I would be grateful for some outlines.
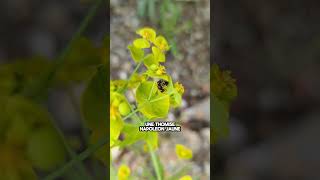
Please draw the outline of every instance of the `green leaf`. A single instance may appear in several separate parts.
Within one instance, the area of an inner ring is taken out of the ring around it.
[[[82,38],[77,39],[72,45],[71,49],[66,56],[66,60],[65,65],[76,64],[74,63],[81,64],[96,65],[101,63],[102,62],[100,54],[101,53],[100,48],[95,47],[92,41],[85,37],[80,37]],[[107,45],[107,43],[106,42],[102,42],[106,44],[103,45]],[[104,40],[106,41],[109,39],[107,38]]]
[[[235,83],[236,80],[232,78],[231,73],[230,71],[221,71],[218,65],[214,64],[211,69],[210,77],[211,85],[210,83],[211,88],[211,92],[213,95],[213,96],[218,98],[222,100],[224,100],[228,102],[232,102],[237,96],[238,92],[237,91],[237,87]]]
[[[110,118],[110,145],[111,147],[114,146],[119,137],[124,125],[124,123],[120,117],[115,117],[117,118]]]
[[[170,98],[170,103],[175,109],[175,107],[179,107],[181,105],[182,101],[182,95],[175,89],[177,88],[174,88],[173,82],[171,78],[172,77],[169,77],[168,92],[170,95],[171,93]]]
[[[162,93],[158,93],[157,88],[153,87],[154,82],[148,81],[147,81],[143,83],[137,88],[136,97],[137,102],[139,111],[149,119],[159,118],[163,118],[167,116],[169,109],[170,104],[168,95]]]
[[[141,75],[137,73],[133,73],[130,81],[129,82],[128,87],[129,89],[133,89],[137,88],[140,83],[146,80],[147,76],[146,78],[146,75],[141,74],[143,75]]]
[[[6,111],[13,122],[13,119],[21,121],[24,121],[29,124],[33,126],[45,126],[49,125],[51,121],[51,117],[50,115],[45,108],[38,104],[24,97],[20,96],[9,96],[6,103]]]
[[[155,59],[153,54],[148,54],[144,59],[144,64],[149,70],[153,64],[154,65],[158,66],[159,64],[159,62]]]
[[[33,133],[30,138],[27,145],[27,155],[28,157],[31,161],[34,167],[35,167],[42,170],[51,170],[55,168],[66,160],[66,151],[62,142],[60,138],[53,128],[41,128]]]
[[[212,98],[211,99],[212,103],[211,110],[211,117],[212,119],[210,124],[212,129],[213,133],[211,133],[211,137],[210,139],[211,143],[216,143],[217,140],[221,138],[225,138],[228,136],[229,132],[229,107],[228,103],[220,100],[220,99],[214,97]]]
[[[95,47],[92,41],[86,38],[82,37],[74,42],[69,53],[66,56],[66,60],[62,66],[57,72],[55,79],[56,83],[60,83],[65,84],[69,83],[73,81],[79,82],[84,80],[88,80],[95,72],[97,66],[107,61],[106,57],[109,57],[107,48],[108,44],[108,38],[105,39],[101,47]]]
[[[47,58],[39,57],[36,56],[34,57],[22,59],[17,59],[11,60],[14,62],[12,63],[4,64],[0,66],[0,93],[5,94],[7,94],[18,93],[22,91],[24,87],[37,80],[42,73],[47,71],[52,65],[53,64],[46,59]]]
[[[10,144],[22,146],[25,145],[32,132],[36,128],[52,125],[50,123],[52,120],[50,115],[45,108],[38,104],[24,97],[20,96],[2,96],[0,99],[0,108],[2,109],[2,113],[0,113],[0,140],[5,141]]]
[[[124,136],[124,140],[120,142],[120,147],[123,147],[128,146],[137,142],[137,141],[145,139],[147,133],[139,131],[139,127],[138,125],[134,125],[126,123],[123,128],[122,132]]]
[[[33,128],[31,124],[27,122],[22,119],[15,118],[14,120],[13,118],[9,128],[6,135],[6,141],[11,144],[18,145],[25,145],[25,144],[29,138],[32,132]]]
[[[142,61],[144,56],[144,52],[143,49],[140,49],[132,45],[128,45],[128,48],[130,51],[132,59],[136,62],[138,62]]]
[[[153,54],[154,56],[154,60],[160,62],[164,62],[166,61],[165,54],[158,48],[153,46],[152,49]]]
[[[211,100],[212,104],[211,109],[211,127],[213,131],[211,134],[211,143],[215,143],[218,139],[227,137],[229,133],[229,107],[231,103],[236,97],[238,93],[237,91],[237,87],[235,83],[236,80],[232,78],[230,71],[222,71],[216,63],[211,67],[210,80],[211,78],[210,87],[212,93]]]
[[[150,43],[145,39],[141,38],[137,38],[139,39],[134,40],[133,45],[136,47],[141,49],[145,48],[149,48],[150,47]]]
[[[109,82],[107,80],[107,76],[108,76],[106,68],[104,66],[100,66],[95,74],[90,81],[82,96],[81,103],[81,108],[82,114],[88,127],[91,129],[95,129],[101,127],[99,126],[105,127],[105,128],[107,132],[108,125],[109,123],[107,122],[108,116],[108,105],[109,101],[108,96],[109,96],[107,92],[108,91],[107,86]]]
[[[147,134],[145,138],[145,140],[149,142],[151,144],[152,148],[152,150],[154,150],[158,148],[158,133],[156,132],[147,132]]]
[[[175,90],[174,89],[175,93],[173,93],[170,97],[170,104],[174,107],[179,107],[181,105],[182,101],[182,97],[180,93],[179,93]]]

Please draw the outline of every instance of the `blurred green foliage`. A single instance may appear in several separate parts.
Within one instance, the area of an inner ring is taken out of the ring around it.
[[[87,126],[92,132],[90,139],[90,144],[95,144],[100,138],[104,137],[109,133],[108,128],[109,130],[108,111],[108,99],[109,95],[107,92],[107,86],[109,82],[107,78],[109,74],[105,66],[101,64],[98,68],[94,75],[89,82],[87,87],[82,95],[81,106],[81,110]],[[107,165],[107,160],[108,152],[105,150],[108,148],[107,144],[99,149],[95,154],[95,156]]]
[[[182,8],[178,4],[178,3],[172,0],[163,0],[159,1],[153,0],[138,0],[137,5],[137,13],[139,16],[147,19],[154,24],[160,26],[161,30],[167,39],[170,45],[171,51],[174,56],[179,56],[179,49],[177,45],[177,35],[192,28],[192,22],[189,20],[184,20],[182,14]],[[185,3],[184,1],[180,3]]]
[[[237,87],[235,83],[236,82],[234,78],[232,78],[230,71],[222,71],[217,64],[213,64],[211,68],[210,75],[210,88],[211,94],[210,98],[211,104],[210,110],[211,108],[210,115],[211,121],[210,125],[211,127],[211,131],[210,135],[211,143],[215,143],[218,139],[227,137],[229,133],[229,112],[230,106],[233,100],[237,97],[238,93]]]
[[[35,179],[35,175],[34,168],[39,170],[48,171],[55,168],[66,160],[66,152],[61,139],[55,131],[51,121],[52,118],[45,108],[41,105],[31,100],[19,95],[6,95],[0,94],[0,105],[1,109],[0,118],[0,167],[4,165],[3,171],[0,171],[0,179]],[[11,159],[15,159],[11,163]],[[28,175],[24,173],[28,171]],[[6,152],[8,150],[11,152]]]
[[[54,60],[50,60],[44,57],[34,56],[36,57],[15,59],[11,61],[12,63],[0,65],[0,168],[0,179],[38,179],[34,170],[49,172],[60,166],[67,161],[67,151],[64,144],[66,140],[59,133],[53,123],[54,121],[45,107],[45,104],[49,90],[56,87],[67,87],[76,83],[81,83],[89,81],[89,85],[83,96],[83,101],[86,105],[83,108],[83,115],[86,120],[90,119],[84,128],[90,128],[92,131],[92,136],[90,144],[96,142],[96,139],[102,137],[98,134],[103,132],[104,136],[107,132],[107,119],[108,115],[107,110],[107,77],[109,73],[106,66],[108,60],[107,56],[108,50],[108,37],[100,46],[96,46],[87,38],[82,37],[75,40],[66,55],[63,64],[56,71],[53,78],[53,83],[41,94],[35,98],[24,96],[23,90],[33,85],[33,82],[46,77],[47,73],[56,65]],[[93,121],[99,121],[99,130],[91,129],[91,125]],[[97,152],[99,159],[106,158],[106,152],[99,156],[100,149]]]

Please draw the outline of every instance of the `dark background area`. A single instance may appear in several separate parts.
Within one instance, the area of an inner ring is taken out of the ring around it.
[[[0,52],[0,64],[13,63],[17,61],[25,61],[38,56],[46,58],[49,62],[55,60],[60,54],[72,37],[72,35],[76,32],[89,9],[93,4],[94,0],[72,1],[64,1],[48,0],[44,1],[34,0],[12,0],[0,2]],[[80,122],[78,112],[75,112],[73,105],[62,86],[49,92],[48,101],[49,111],[51,111],[64,130],[74,131],[76,136],[80,131]],[[102,7],[100,7],[96,15],[92,20],[82,36],[92,41],[95,46],[101,46],[102,40],[106,35],[109,30],[108,25],[108,18],[105,8],[108,2],[104,2]],[[84,87],[82,83],[76,82],[72,85],[75,85],[74,89],[76,97],[80,95]],[[71,67],[70,71],[74,71]],[[89,76],[86,80],[90,78]]]
[[[44,57],[40,59],[50,62],[56,61],[60,54],[65,49],[90,9],[96,1],[94,0],[21,0],[5,0],[0,2],[0,76],[0,91],[5,97],[8,89],[1,89],[9,84],[16,84],[20,83],[10,79],[6,81],[4,76],[10,73],[9,64],[13,64],[19,61],[24,72],[18,72],[20,79],[26,79],[31,82],[39,80],[42,76],[46,76],[48,68],[44,67],[41,70],[41,64],[34,64],[34,66],[26,66],[30,69],[24,67],[26,61],[32,61],[37,57]],[[77,153],[83,152],[90,145],[83,133],[84,129],[80,109],[80,99],[83,91],[100,61],[100,49],[103,40],[109,33],[109,16],[107,0],[103,0],[98,10],[81,36],[86,38],[86,47],[91,46],[88,42],[92,43],[92,48],[98,53],[92,59],[86,57],[81,57],[73,56],[82,60],[68,66],[63,66],[68,75],[76,75],[79,70],[90,70],[90,73],[86,73],[77,80],[73,79],[65,83],[50,84],[45,90],[44,96],[39,94],[35,101],[45,110],[47,110],[54,120],[59,129],[63,132],[70,147]],[[84,166],[94,179],[104,179],[106,175],[106,168],[100,163],[89,158],[83,162]],[[7,165],[6,162],[0,162],[0,167],[19,166],[19,157],[25,155],[24,147],[14,147],[12,153],[18,160]],[[85,178],[79,176],[78,169],[72,169],[64,173],[63,179]],[[42,171],[34,168],[37,176],[41,179],[62,165],[48,171]],[[1,136],[0,143],[1,150],[7,146],[5,141]],[[46,149],[45,144],[37,146],[40,149]],[[0,109],[0,113],[4,114],[7,109]],[[3,173],[3,169],[0,173],[0,179],[3,180]],[[81,67],[81,65],[88,63],[90,67]],[[29,179],[20,174],[20,179]],[[90,52],[79,52],[79,54],[92,53]],[[67,162],[72,158],[68,154]],[[0,116],[0,123],[5,120]],[[15,94],[17,92],[10,92],[10,96]],[[13,174],[16,172],[8,172],[8,174]],[[35,75],[31,73],[39,72]],[[0,102],[1,106],[5,102]],[[10,114],[10,116],[15,116],[15,114]],[[50,153],[46,155],[50,158]]]
[[[5,0],[0,2],[0,41],[0,62],[7,62],[11,59],[38,55],[53,59],[57,57],[57,56],[70,40],[75,31],[76,31],[91,5],[93,4],[94,0],[72,0],[68,1],[60,0],[47,0],[43,1],[39,0]],[[97,43],[102,39],[109,30],[108,25],[108,17],[105,9],[101,7],[97,15],[90,23],[90,25],[83,35],[93,40]],[[107,1],[103,2],[105,8],[107,5]]]
[[[320,161],[320,143],[319,139],[320,131],[320,54],[320,26],[319,22],[320,14],[319,1],[279,0],[258,0],[254,1],[248,0],[214,0],[212,9],[211,28],[213,41],[211,47],[213,60],[224,69],[228,69],[232,71],[233,76],[237,81],[239,95],[232,106],[230,124],[231,131],[228,139],[222,140],[212,149],[213,170],[212,175],[213,179],[291,179],[320,179],[319,169]]]

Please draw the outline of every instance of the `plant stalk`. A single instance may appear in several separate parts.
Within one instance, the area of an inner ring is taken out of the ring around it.
[[[58,178],[64,174],[67,171],[71,168],[78,162],[80,162],[84,160],[103,146],[108,143],[108,139],[107,137],[103,137],[95,144],[88,148],[83,152],[67,163],[62,167],[46,177],[44,180],[53,180]]]
[[[152,160],[153,165],[156,173],[157,179],[158,180],[163,180],[163,177],[161,175],[160,168],[159,164],[160,164],[159,160],[156,156],[155,152],[152,150],[152,146],[150,142],[148,140],[147,142],[148,146]]]
[[[133,77],[133,76],[138,70],[143,62],[143,59],[142,61],[138,63],[133,72],[130,76],[128,81],[127,81],[125,85],[120,91],[121,95],[123,92],[124,94],[127,89],[129,83]]]

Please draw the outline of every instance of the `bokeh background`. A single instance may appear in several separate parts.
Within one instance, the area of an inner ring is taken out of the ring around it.
[[[63,64],[54,78],[54,82],[49,84],[45,89],[27,101],[26,105],[21,105],[21,109],[15,108],[16,113],[9,113],[10,122],[6,123],[7,101],[3,97],[19,95],[25,87],[46,76],[49,70],[47,65],[57,61],[57,58],[65,48],[85,17],[90,7],[94,4],[95,0],[77,0],[65,1],[47,0],[43,1],[35,0],[5,0],[0,2],[0,108],[0,170],[0,179],[34,179],[21,172],[26,162],[29,173],[30,168],[29,157],[26,156],[29,142],[34,133],[41,129],[37,126],[30,131],[24,131],[24,124],[34,120],[44,111],[48,112],[53,121],[66,137],[66,141],[75,153],[82,153],[89,145],[88,138],[83,131],[91,132],[83,125],[83,119],[80,106],[80,98],[87,83],[101,60],[102,53],[100,53],[104,38],[108,35],[109,29],[107,1],[103,1],[84,33],[71,49],[73,53],[68,53],[64,60],[68,63]],[[42,142],[33,150],[45,159],[61,158],[55,153],[63,151],[64,147],[50,149],[50,138],[46,139],[47,136],[43,136]],[[90,156],[83,164],[86,170],[95,179],[105,179],[106,171],[105,166]],[[80,179],[87,178],[76,168],[71,168],[71,170],[64,173],[60,179]],[[39,179],[43,179],[47,175],[63,165],[61,163],[45,171],[32,167]],[[26,141],[19,145],[9,140],[12,134],[13,139],[23,136]],[[65,155],[65,163],[71,159],[70,155]],[[17,122],[17,129],[14,128],[13,122]],[[10,135],[10,129],[16,130]],[[46,122],[47,119],[40,119]]]
[[[231,70],[237,81],[239,95],[232,106],[230,124],[231,129],[229,138],[222,140],[212,148],[212,166],[214,166],[212,174],[213,179],[243,179],[247,180],[264,179],[320,179],[319,168],[320,162],[319,147],[320,111],[320,88],[319,33],[320,27],[318,21],[320,16],[319,11],[319,1],[309,0],[305,1],[293,0],[288,1],[264,0],[240,0],[236,1],[230,0],[215,0],[214,3],[212,28],[214,43],[212,47],[214,59],[222,68]]]
[[[147,26],[151,27],[168,39],[171,46],[171,50],[167,56],[167,60],[165,64],[167,72],[172,75],[173,81],[179,81],[185,86],[185,92],[183,99],[182,107],[171,111],[167,120],[172,121],[177,121],[182,123],[182,133],[159,133],[159,149],[157,152],[161,157],[161,161],[165,167],[165,171],[168,175],[172,174],[175,170],[189,164],[189,170],[185,173],[191,175],[196,179],[209,179],[210,171],[210,129],[209,125],[210,115],[210,102],[209,98],[210,80],[209,54],[210,40],[210,0],[189,0],[185,1],[169,0],[156,1],[150,0],[111,0],[110,4],[111,6],[110,21],[111,19],[110,69],[111,79],[125,79],[129,77],[135,66],[134,61],[130,58],[130,54],[126,47],[139,35],[135,34],[136,30],[142,27]],[[134,152],[121,149],[113,149],[113,158],[116,167],[125,164],[129,165],[133,172],[138,176],[145,168],[152,168],[152,166],[140,166],[141,162],[145,162],[149,155],[137,157]],[[175,143],[183,144],[193,150],[194,156],[190,162],[178,160],[175,151]]]

